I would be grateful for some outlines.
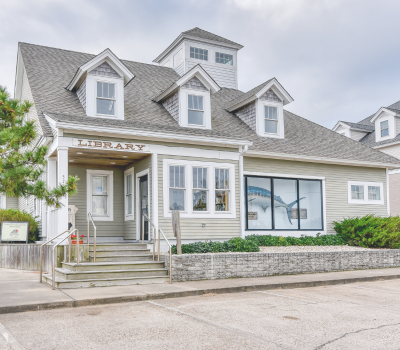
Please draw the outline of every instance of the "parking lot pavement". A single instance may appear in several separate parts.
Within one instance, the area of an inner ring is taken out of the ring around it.
[[[398,350],[400,346],[398,338],[400,331],[400,280],[392,280],[320,287],[251,292],[232,294],[206,294],[202,296],[157,300],[120,304],[0,315],[0,328],[15,340],[11,345],[3,336],[0,340],[0,349],[147,349],[333,349],[373,349]]]

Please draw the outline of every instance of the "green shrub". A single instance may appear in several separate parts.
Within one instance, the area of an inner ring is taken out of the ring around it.
[[[363,247],[378,248],[400,248],[400,217],[396,216],[388,217],[380,217],[372,215],[368,215],[363,217],[357,217],[345,219],[340,222],[334,222],[334,228],[338,236],[340,237],[351,245]]]
[[[21,212],[20,210],[12,209],[0,209],[0,224],[4,221],[12,221],[29,222],[29,227],[28,240],[29,242],[33,242],[38,240],[38,224],[35,220],[33,216],[25,212]]]
[[[239,237],[236,237],[224,242],[214,242],[210,241],[202,242],[198,242],[187,244],[182,244],[182,254],[208,253],[229,252],[259,252],[259,247],[256,242],[243,239]],[[177,253],[177,248],[175,244],[172,248],[172,253],[175,254]]]
[[[260,246],[321,246],[342,245],[347,244],[347,241],[337,235],[322,235],[321,236],[319,232],[316,237],[312,236],[291,237],[287,237],[268,235],[252,235],[246,236],[246,240],[254,241]]]

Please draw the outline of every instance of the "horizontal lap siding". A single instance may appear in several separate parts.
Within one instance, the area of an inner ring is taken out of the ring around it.
[[[230,163],[235,164],[235,192],[236,218],[232,219],[206,218],[181,218],[181,225],[182,239],[199,240],[204,240],[209,239],[213,240],[220,239],[228,239],[234,237],[240,236],[239,185],[239,166],[238,161],[233,161],[216,159],[183,157],[164,155],[158,155],[158,178],[159,196],[158,200],[159,220],[159,227],[161,228],[168,238],[173,238],[172,223],[172,218],[164,218],[163,178],[163,159],[178,159],[192,161],[199,161],[221,163]],[[207,225],[203,229],[202,225],[203,223]]]
[[[326,209],[327,221],[326,226],[329,234],[336,233],[333,229],[333,221],[339,221],[345,218],[357,216],[363,216],[369,214],[373,214],[383,216],[387,216],[386,180],[386,170],[377,168],[335,165],[319,163],[314,163],[290,161],[248,157],[244,157],[244,171],[285,174],[317,176],[325,177],[326,187]],[[370,205],[348,204],[348,181],[382,182],[384,185],[384,205]]]
[[[202,62],[201,65],[212,78],[221,86],[231,88],[236,88],[236,73],[234,68],[227,68],[220,66],[208,65]],[[197,64],[191,61],[188,61],[188,71]]]
[[[14,197],[7,197],[6,200],[6,209],[18,209],[18,198]]]
[[[124,182],[123,175],[123,170],[114,168],[114,169],[106,168],[113,171],[113,191],[114,221],[94,221],[97,228],[97,237],[120,237],[124,235],[124,205],[123,201],[124,191],[123,186]],[[87,235],[87,177],[86,170],[91,168],[77,167],[69,166],[69,175],[76,175],[80,179],[77,183],[78,191],[76,195],[69,197],[68,205],[75,205],[78,209],[75,219],[76,221],[76,226],[81,234]],[[93,237],[93,226],[90,224],[90,236]]]

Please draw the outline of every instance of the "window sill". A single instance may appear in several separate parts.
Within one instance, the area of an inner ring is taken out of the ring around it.
[[[384,205],[384,201],[382,200],[373,201],[357,200],[352,200],[348,201],[348,204],[353,204],[370,205]]]
[[[93,216],[93,221],[113,221],[113,218],[109,216]]]
[[[231,212],[217,212],[213,213],[195,212],[188,213],[186,212],[180,212],[180,218],[185,218],[212,219],[234,219],[236,218],[236,214]],[[172,212],[168,212],[164,217],[169,218],[173,217],[172,216]]]

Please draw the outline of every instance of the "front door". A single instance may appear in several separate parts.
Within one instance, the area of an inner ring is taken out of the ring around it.
[[[143,214],[149,215],[148,207],[149,207],[148,181],[148,175],[145,175],[139,178],[139,193],[140,213]],[[144,223],[144,239],[148,241],[149,224],[147,220],[145,218]],[[143,217],[144,216],[140,215],[140,240],[142,240],[143,234]]]

